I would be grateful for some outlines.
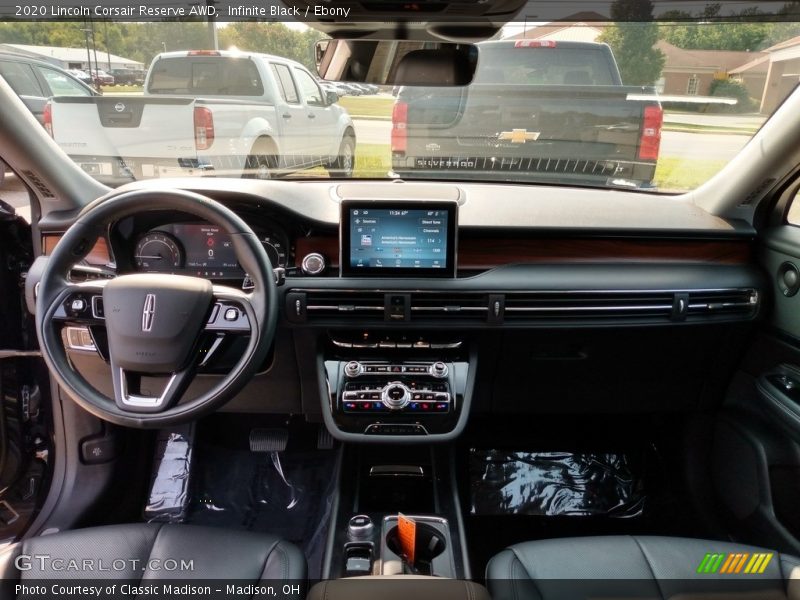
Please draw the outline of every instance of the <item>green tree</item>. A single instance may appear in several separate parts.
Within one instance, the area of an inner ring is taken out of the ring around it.
[[[665,62],[665,55],[655,45],[658,40],[659,32],[657,24],[653,22],[653,3],[649,0],[616,0],[611,7],[611,18],[614,24],[606,28],[600,39],[611,47],[617,61],[624,85],[653,85],[659,78]]]
[[[234,22],[221,29],[219,35],[221,48],[235,47],[243,51],[257,52],[277,55],[300,62],[310,69],[315,69],[314,52],[314,47],[317,41],[325,36],[318,31],[309,28],[303,31],[298,31],[288,27],[284,23],[242,22]]]
[[[800,2],[788,2],[774,14],[767,14],[754,7],[745,9],[734,15],[725,18],[721,13],[721,4],[710,4],[695,16],[681,11],[672,11],[663,15],[666,20],[675,21],[663,23],[660,27],[660,34],[662,39],[680,48],[694,50],[718,50],[757,51],[794,37],[800,35],[800,25],[797,21],[800,14]]]

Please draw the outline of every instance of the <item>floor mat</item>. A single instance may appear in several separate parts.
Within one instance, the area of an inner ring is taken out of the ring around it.
[[[320,573],[331,507],[337,456],[335,451],[304,450],[275,453],[254,453],[247,450],[210,445],[198,448],[191,484],[191,498],[186,522],[191,523],[266,532],[292,542],[303,550],[309,563],[309,573],[312,578]]]
[[[645,501],[643,481],[635,475],[630,458],[626,454],[553,452],[530,452],[472,448],[469,456],[470,481],[470,514],[477,516],[499,515],[636,517],[642,514]]]

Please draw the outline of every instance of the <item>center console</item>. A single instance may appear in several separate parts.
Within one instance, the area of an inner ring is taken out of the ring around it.
[[[453,449],[450,445],[386,446],[363,444],[349,444],[344,446],[340,471],[343,475],[329,542],[328,560],[323,573],[324,578],[410,575],[460,579],[469,578],[470,574],[464,543],[463,522],[457,490]],[[400,514],[414,521],[416,530],[413,556],[409,555],[401,542],[398,520]]]
[[[416,308],[410,304],[408,294],[383,294],[381,305],[375,305],[375,317],[381,316],[385,326],[366,331],[332,331],[323,353],[320,377],[323,417],[333,436],[345,441],[426,442],[455,438],[464,427],[470,404],[471,360],[462,340],[436,338],[424,332],[405,330]],[[342,201],[340,225],[340,269],[342,276],[400,281],[405,278],[454,278],[456,274],[457,222],[457,202],[351,201]],[[306,295],[289,298],[297,303],[297,311],[318,314],[335,306],[330,298],[318,305]],[[335,301],[336,311],[355,312],[373,310],[354,297],[352,303]]]

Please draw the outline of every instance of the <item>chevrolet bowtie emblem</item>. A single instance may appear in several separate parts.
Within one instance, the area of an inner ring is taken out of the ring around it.
[[[498,136],[498,141],[509,141],[515,144],[523,144],[529,141],[536,141],[542,133],[538,132],[529,132],[525,129],[513,129],[510,131],[501,132]]]

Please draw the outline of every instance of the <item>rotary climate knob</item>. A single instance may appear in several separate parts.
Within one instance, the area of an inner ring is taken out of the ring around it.
[[[447,365],[444,362],[438,361],[433,363],[430,367],[430,374],[435,377],[439,378],[443,378],[447,375],[448,371]]]
[[[386,407],[392,410],[397,410],[401,409],[407,405],[411,398],[411,392],[406,386],[399,382],[390,382],[383,390],[381,396],[382,401]]]
[[[351,361],[345,364],[344,370],[345,374],[349,377],[356,377],[360,375],[362,371],[362,366],[359,362],[355,361]]]

